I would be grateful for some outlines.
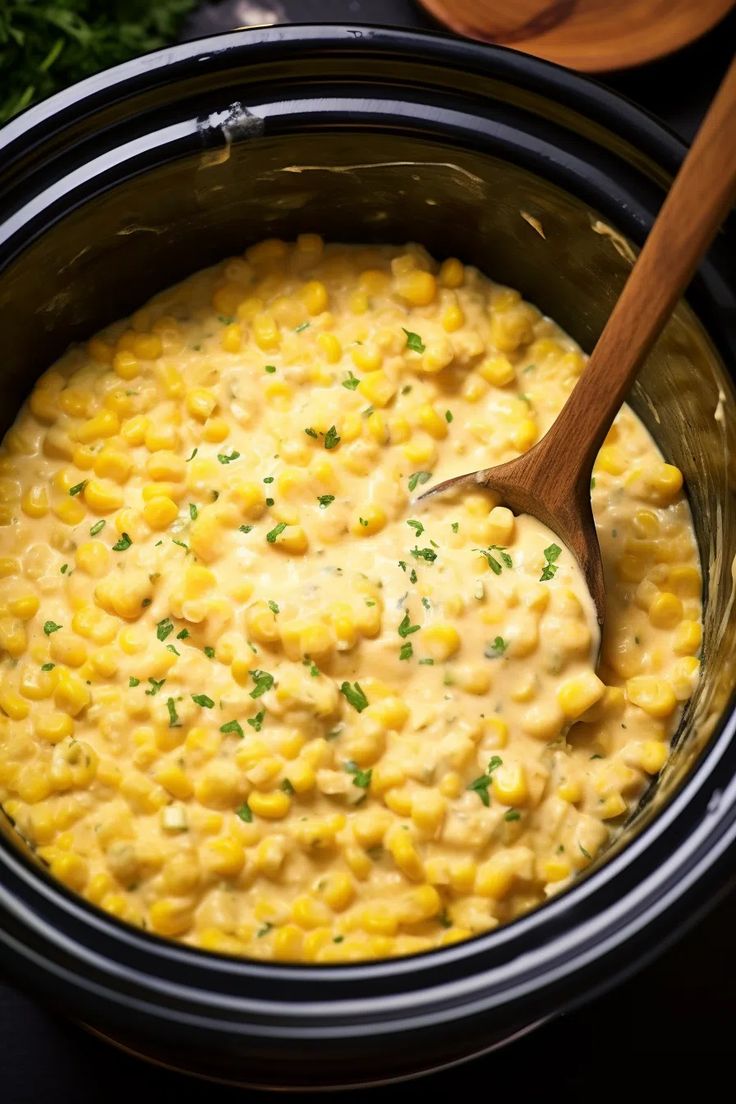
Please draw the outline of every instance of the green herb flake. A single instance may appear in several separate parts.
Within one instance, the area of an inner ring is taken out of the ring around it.
[[[278,615],[280,612],[280,608],[276,602],[270,599],[267,604],[274,615]]]
[[[146,696],[155,696],[161,689],[165,683],[166,679],[156,680],[155,678],[149,677],[148,680],[151,688],[145,691]]]
[[[253,819],[252,811],[247,801],[246,801],[236,810],[236,814],[240,819],[246,823],[252,823]],[[270,924],[266,925],[264,930],[259,931],[259,936],[266,933],[266,931],[270,928]]]
[[[424,658],[419,660],[419,665],[434,665],[434,658]]]
[[[594,488],[595,490],[596,482],[596,477],[592,475],[590,482],[590,486],[591,492]]]
[[[556,562],[563,551],[557,544],[553,543],[544,550],[545,562],[539,581],[547,581],[553,578],[557,571],[559,566]]]
[[[421,536],[424,531],[424,526],[420,521],[412,519],[408,519],[406,523],[415,530],[417,539]]]
[[[112,546],[112,550],[122,552],[130,548],[133,542],[129,535],[124,531],[117,542]]]
[[[419,334],[409,331],[402,326],[402,329],[406,336],[406,346],[411,350],[420,354],[424,352],[426,347]]]
[[[472,550],[477,552],[485,558],[489,566],[495,575],[500,575],[502,570],[502,564],[509,569],[513,567],[513,562],[511,557],[504,546],[491,545],[486,549],[475,548]],[[497,552],[501,562],[493,553]]]
[[[44,623],[43,630],[45,635],[49,636],[55,632],[59,631],[63,626],[54,622],[54,621],[49,620]]]
[[[508,645],[506,641],[501,636],[497,636],[492,642],[488,644],[484,650],[484,654],[486,658],[493,659],[501,657],[507,649]]]
[[[229,734],[233,733],[242,738],[244,737],[244,732],[240,723],[236,720],[232,720],[220,726],[219,731],[224,734]]]
[[[305,656],[303,660],[303,665],[309,669],[311,677],[318,677],[321,673],[319,668],[315,662],[309,656]]]
[[[178,657],[180,657],[181,654],[176,648],[173,644],[166,645],[167,650],[168,650]]]
[[[181,727],[181,722],[178,716],[174,699],[169,697],[166,703],[169,716],[169,727],[172,728]]]
[[[490,807],[490,798],[488,792],[488,788],[490,784],[491,780],[488,775],[484,774],[475,779],[466,787],[468,791],[475,792],[485,807]]]
[[[582,844],[579,843],[578,845],[581,852],[588,860],[591,860],[592,858],[591,854],[584,848]]]
[[[303,333],[306,329],[310,327],[311,323],[309,321],[305,321],[300,324],[294,328],[294,333]]]
[[[433,563],[437,558],[436,552],[429,548],[420,549],[417,547],[411,549],[411,555],[418,559],[422,559],[429,563]]]
[[[359,714],[368,706],[368,699],[357,681],[351,685],[349,682],[345,681],[340,685],[340,692]]]
[[[266,373],[273,374],[276,372],[276,365],[272,365],[268,364],[270,365],[265,365],[264,369]]]
[[[340,436],[337,433],[336,426],[332,425],[325,434],[324,439],[324,449],[331,450],[335,449],[341,440]]]
[[[405,612],[404,616],[398,627],[398,632],[401,637],[404,638],[420,630],[420,625],[412,625],[410,617],[408,612]]]
[[[214,708],[215,703],[210,697],[204,694],[200,694],[191,696],[194,703],[202,708],[210,709]]]
[[[334,495],[325,494],[327,495],[318,496],[317,500],[319,504],[320,509],[326,509],[330,504],[336,500]]]
[[[414,491],[418,485],[424,484],[431,478],[432,473],[428,471],[419,471],[414,473],[409,477],[408,484],[408,488],[410,492]]]
[[[239,531],[245,534],[247,534],[251,532],[254,526],[250,525],[242,525],[239,527]]]
[[[62,574],[66,574],[68,570],[69,566],[68,563],[64,563],[60,568],[60,573]]]
[[[267,542],[273,544],[275,543],[279,535],[284,531],[287,526],[287,523],[280,522],[271,530],[267,533],[266,538]]]
[[[256,700],[273,687],[274,683],[274,677],[270,674],[261,670],[256,669],[250,672],[251,677],[255,685],[249,696]]]
[[[203,649],[205,655],[210,659],[214,659],[215,655],[215,651],[214,647],[210,646],[205,646]]]
[[[189,512],[191,520],[196,520],[198,516],[198,507],[193,503],[189,503]]]
[[[284,778],[281,783],[279,788],[283,792],[290,796],[294,794],[295,790],[292,784],[288,778]]]
[[[359,524],[363,527],[368,527],[369,523],[365,518],[359,517]]]
[[[157,623],[157,630],[156,634],[159,641],[165,641],[174,629],[174,626],[170,618],[166,618]]]
[[[445,411],[445,419],[448,424],[452,423],[454,419],[452,412],[449,409]]]
[[[217,454],[217,458],[220,463],[226,465],[240,458],[240,452],[233,450],[228,454]]]
[[[312,427],[306,427],[304,430],[305,434],[313,438],[314,439],[318,439],[320,434]]]
[[[411,659],[413,655],[413,646],[411,642],[406,642],[401,646],[399,655],[399,659],[403,661]]]
[[[129,688],[133,688],[137,687],[140,683],[140,679],[130,675],[129,682]]]
[[[418,580],[417,571],[412,567],[409,577],[411,583],[416,584]]]
[[[372,775],[372,769],[365,770],[361,770],[353,760],[349,760],[344,763],[345,771],[353,776],[353,783],[356,787],[367,790],[370,786]]]
[[[78,495],[83,492],[86,486],[87,486],[88,480],[83,480],[83,481],[71,487],[68,492],[70,496],[74,496]]]
[[[177,633],[176,639],[180,640],[184,640],[190,637],[190,632],[187,628],[181,630],[181,631]]]
[[[195,447],[189,457],[187,457],[185,462],[189,462],[196,457],[199,448]]]
[[[342,381],[342,386],[347,389],[353,391],[358,387],[360,380],[349,370],[348,377]]]
[[[41,671],[47,672],[52,670],[55,668],[55,664],[52,662],[47,662],[40,667]]]
[[[520,812],[514,809],[509,809],[504,816],[504,821],[509,822],[518,821],[521,817]]]
[[[452,523],[451,524],[451,528],[453,532],[453,533],[457,534],[459,530],[459,524],[458,522],[454,522]]]
[[[106,524],[105,519],[101,519],[92,526],[89,531],[90,536],[95,536],[100,533]]]

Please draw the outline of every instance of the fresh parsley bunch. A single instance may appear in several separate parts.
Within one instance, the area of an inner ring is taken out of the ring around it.
[[[185,15],[195,7],[197,0],[86,0],[0,0],[0,123],[5,122],[33,102],[83,78],[142,53],[159,48],[174,40]]]

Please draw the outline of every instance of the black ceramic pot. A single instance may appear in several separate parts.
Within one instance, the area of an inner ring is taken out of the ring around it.
[[[455,254],[516,287],[590,350],[630,268],[630,243],[641,243],[684,151],[678,140],[645,114],[591,82],[524,55],[427,35],[362,27],[291,27],[240,32],[174,47],[94,77],[19,116],[0,133],[0,332],[3,336],[1,431],[6,429],[34,379],[66,346],[130,311],[164,286],[263,237],[317,231],[329,239],[424,243],[438,255]],[[134,1051],[178,1068],[240,1083],[276,1087],[316,1087],[377,1082],[432,1069],[475,1055],[615,982],[665,946],[719,893],[732,867],[736,834],[736,728],[731,703],[734,682],[735,410],[731,375],[736,347],[736,308],[726,228],[649,361],[630,400],[687,481],[706,575],[705,675],[685,718],[672,761],[635,816],[624,840],[566,893],[506,927],[462,944],[408,959],[329,967],[275,965],[232,959],[178,946],[117,922],[52,882],[7,826],[0,836],[0,962],[16,980],[96,1030]]]

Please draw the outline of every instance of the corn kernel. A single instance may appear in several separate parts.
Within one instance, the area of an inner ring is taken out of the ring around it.
[[[264,793],[254,791],[249,797],[249,804],[254,814],[268,819],[281,819],[288,814],[291,804],[289,796],[281,791],[276,791]]]
[[[676,707],[677,701],[675,694],[670,685],[663,680],[650,676],[640,676],[628,679],[626,683],[626,694],[629,701],[653,717],[662,718],[670,716]]]
[[[601,699],[606,689],[605,684],[591,671],[569,679],[562,684],[557,692],[557,699],[566,717],[575,719]]]
[[[683,618],[683,605],[679,598],[673,593],[661,592],[650,603],[648,612],[650,620],[655,627],[666,629],[675,628]]]
[[[444,662],[458,652],[461,642],[460,635],[455,627],[446,623],[436,623],[423,629],[418,643],[425,647],[433,659]]]
[[[436,294],[436,278],[430,273],[419,270],[414,270],[397,279],[396,284],[397,295],[413,306],[426,306],[434,301]]]

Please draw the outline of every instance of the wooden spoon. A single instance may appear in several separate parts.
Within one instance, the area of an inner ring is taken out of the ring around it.
[[[497,493],[514,512],[533,515],[551,529],[576,556],[596,607],[599,624],[603,624],[605,609],[604,573],[589,496],[593,462],[645,357],[661,331],[736,196],[736,60],[731,65],[685,159],[585,369],[551,429],[528,452],[510,462],[443,481],[421,495],[421,500],[451,488],[483,486]]]

